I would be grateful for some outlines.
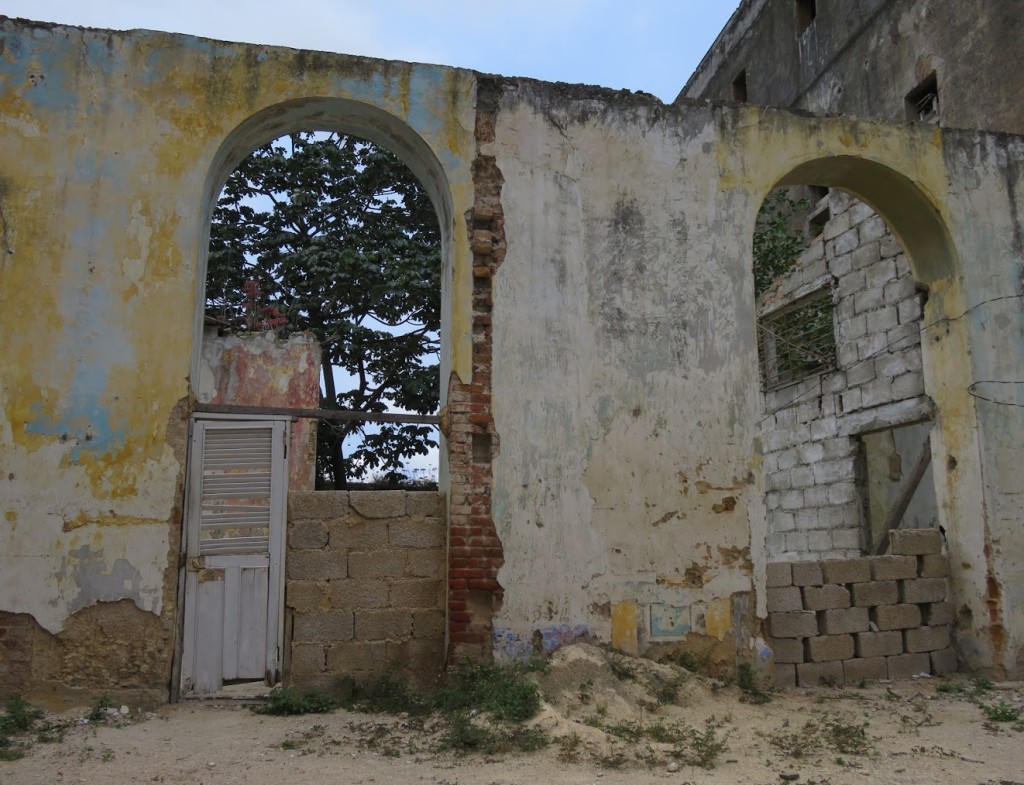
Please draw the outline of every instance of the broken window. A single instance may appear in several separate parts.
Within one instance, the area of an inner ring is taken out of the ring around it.
[[[832,370],[836,367],[836,349],[831,290],[826,288],[813,293],[789,306],[763,317],[758,324],[758,345],[762,383],[765,390],[789,385],[815,375]]]
[[[796,34],[799,36],[809,27],[816,17],[816,0],[796,0],[795,4],[796,14]]]
[[[939,103],[936,74],[933,72],[919,83],[905,98],[906,118],[913,122],[937,122],[939,118]]]
[[[731,96],[732,100],[741,103],[746,103],[748,100],[747,81],[746,76],[746,70],[744,69],[735,77],[731,84]]]

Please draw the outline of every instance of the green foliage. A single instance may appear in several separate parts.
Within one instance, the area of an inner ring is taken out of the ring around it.
[[[1015,722],[1021,718],[1022,712],[1021,708],[1014,707],[1002,701],[997,704],[991,705],[981,705],[982,711],[988,720],[996,722]]]
[[[312,331],[320,342],[324,369],[323,407],[381,413],[391,407],[428,415],[437,410],[439,385],[437,358],[440,305],[440,232],[432,203],[413,175],[395,155],[365,140],[334,134],[298,132],[255,149],[227,180],[213,214],[207,282],[207,312],[238,330]],[[400,477],[402,460],[436,446],[431,426],[390,424],[371,431],[358,422],[335,427],[321,426],[318,436],[318,482],[325,487],[344,487],[346,479],[360,479],[375,474],[390,478]],[[345,437],[361,433],[362,444],[344,458],[340,450]],[[331,368],[337,368],[351,378],[351,385],[336,390]]]
[[[358,689],[355,698],[349,707],[362,711],[378,713],[422,715],[433,711],[433,703],[430,696],[425,696],[410,689],[407,683],[388,674],[381,677]]]
[[[722,728],[727,724],[727,720],[718,720],[713,716],[706,719],[703,731],[694,727],[689,734],[678,742],[672,753],[674,757],[678,758],[688,765],[697,766],[707,769],[714,768],[716,762],[721,753],[728,749],[728,741],[731,735],[731,730],[721,734]]]
[[[280,716],[290,716],[314,713],[328,713],[338,708],[342,704],[337,699],[325,693],[314,690],[301,692],[289,687],[278,687],[270,691],[264,704],[252,707],[255,713]]]
[[[771,692],[762,688],[755,668],[750,662],[740,662],[737,667],[737,684],[746,702],[757,704],[763,704],[771,701]]]
[[[442,750],[449,750],[459,753],[477,752],[491,755],[509,752],[532,752],[545,748],[550,742],[549,735],[539,727],[511,726],[494,726],[475,721],[464,714],[454,714],[449,717],[448,725],[441,737],[439,745]]]
[[[104,721],[107,717],[106,709],[113,708],[114,704],[111,698],[107,695],[103,694],[94,701],[89,713],[87,716],[90,721],[95,722],[99,722]]]
[[[535,685],[524,678],[531,666],[515,663],[505,664],[475,663],[464,663],[449,673],[448,683],[437,692],[434,699],[436,707],[443,712],[448,713],[466,710],[473,710],[487,713],[497,720],[512,722],[523,722],[538,714],[541,702],[540,693]]]
[[[4,715],[0,715],[0,735],[8,735],[27,732],[32,729],[35,724],[43,715],[42,710],[34,708],[19,694],[14,694],[6,703]]]
[[[766,197],[757,216],[753,238],[753,268],[755,284],[755,296],[762,294],[777,277],[789,271],[809,242],[802,231],[791,228],[794,218],[809,206],[806,198],[794,202],[785,189],[776,189]]]

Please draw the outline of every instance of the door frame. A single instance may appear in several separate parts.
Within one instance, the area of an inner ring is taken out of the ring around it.
[[[185,450],[185,473],[182,505],[178,565],[178,577],[175,640],[169,696],[170,702],[177,702],[186,696],[182,691],[182,675],[186,666],[185,629],[191,615],[186,603],[187,569],[191,542],[189,522],[189,513],[201,499],[201,460],[194,460],[193,445],[196,423],[203,421],[232,422],[242,427],[245,423],[262,424],[278,422],[283,424],[283,463],[278,482],[280,486],[279,498],[271,514],[272,521],[276,510],[281,523],[276,530],[270,526],[268,549],[270,557],[268,576],[268,610],[267,629],[275,631],[274,640],[268,635],[266,680],[269,686],[280,682],[283,675],[285,614],[284,610],[286,566],[287,498],[288,494],[290,427],[295,418],[284,416],[193,412],[189,417]],[[269,597],[276,597],[276,602],[270,603]]]

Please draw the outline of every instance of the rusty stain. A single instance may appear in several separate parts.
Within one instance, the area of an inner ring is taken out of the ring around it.
[[[692,562],[690,566],[685,569],[682,578],[673,578],[663,575],[659,575],[656,580],[657,584],[671,588],[702,588],[709,579],[707,575],[709,569],[707,565],[703,565],[697,562]]]
[[[727,496],[722,498],[721,502],[717,503],[712,506],[712,511],[715,513],[731,512],[735,510],[736,506],[736,498],[733,496]]]
[[[719,546],[717,549],[723,565],[728,566],[739,564],[741,570],[747,574],[752,574],[753,568],[749,547],[727,547]]]
[[[663,515],[659,518],[651,523],[652,526],[655,527],[667,522],[678,515],[678,511],[672,511]]]

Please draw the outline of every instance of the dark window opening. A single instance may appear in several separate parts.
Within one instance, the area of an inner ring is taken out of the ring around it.
[[[733,101],[744,103],[748,102],[748,96],[746,72],[744,68],[733,80],[731,86],[731,96]]]
[[[809,27],[816,17],[816,0],[796,0],[796,34],[799,36]]]
[[[905,96],[905,106],[907,119],[913,122],[937,122],[939,118],[939,102],[936,73],[932,72],[910,92]]]
[[[823,233],[825,226],[831,217],[829,198],[830,188],[823,186],[809,186],[811,206],[811,210],[808,216],[806,233],[811,238],[818,237]]]

